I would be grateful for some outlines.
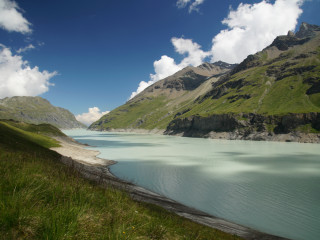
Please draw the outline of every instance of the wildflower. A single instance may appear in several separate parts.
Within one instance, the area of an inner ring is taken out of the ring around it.
[[[125,232],[122,233],[125,234]]]

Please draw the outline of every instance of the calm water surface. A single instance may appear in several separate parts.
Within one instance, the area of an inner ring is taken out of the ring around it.
[[[112,166],[111,171],[117,176],[190,206],[227,220],[265,232],[293,239],[314,240],[320,240],[320,144],[315,144],[239,141],[201,139],[155,135],[97,132],[82,130],[70,130],[64,132],[80,142],[89,144],[102,153],[99,157],[118,161],[118,164]]]

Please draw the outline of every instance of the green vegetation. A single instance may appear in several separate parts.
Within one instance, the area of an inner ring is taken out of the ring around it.
[[[60,146],[57,141],[43,134],[43,133],[52,132],[53,129],[47,128],[42,126],[36,127],[30,124],[22,123],[11,121],[7,121],[1,120],[0,123],[1,132],[0,133],[0,144],[6,146],[9,150],[26,151],[30,149],[34,152],[34,145],[39,146],[46,148],[54,147],[58,147]],[[23,128],[27,129],[28,128],[33,130],[37,129],[40,131],[35,132],[22,130]],[[61,133],[57,128],[57,133],[59,134]]]
[[[311,125],[312,124],[307,124],[305,125],[300,126],[294,130],[298,131],[296,132],[311,133],[320,133],[320,131],[317,131],[319,130],[313,128]]]
[[[153,205],[135,202],[125,192],[109,187],[105,189],[80,177],[76,171],[60,162],[60,155],[47,148],[57,146],[57,142],[41,134],[46,133],[54,134],[54,129],[47,125],[36,126],[9,121],[0,121],[0,239],[239,239],[239,238],[192,222]]]
[[[108,114],[102,117],[99,121],[92,124],[92,126],[98,129],[103,129],[107,128],[111,129],[132,128],[146,128],[144,129],[153,128],[148,124],[154,124],[156,119],[162,116],[162,113],[160,109],[165,107],[166,103],[165,98],[162,96],[158,97],[152,97],[140,100],[136,102],[129,102],[117,108]]]
[[[0,119],[13,119],[17,121],[21,121],[35,124],[48,123],[57,127],[62,128],[84,128],[85,126],[81,123],[77,121],[72,113],[65,109],[51,105],[49,101],[40,97],[12,97],[8,98],[0,99]]]
[[[39,133],[43,135],[52,136],[67,136],[56,127],[52,126],[54,125],[46,124],[33,124],[22,122],[17,121],[13,120],[1,120],[2,123],[6,123],[10,125],[11,126],[15,127],[28,132],[35,133]]]

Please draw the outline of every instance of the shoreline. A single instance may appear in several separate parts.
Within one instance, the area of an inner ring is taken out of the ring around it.
[[[288,142],[305,143],[309,143],[320,144],[320,133],[306,133],[294,132],[283,134],[270,134],[267,132],[254,132],[245,136],[239,132],[236,131],[232,132],[216,132],[212,131],[208,133],[204,133],[195,131],[185,132],[179,132],[173,133],[175,132],[166,133],[166,130],[160,129],[152,129],[152,130],[132,128],[124,129],[112,129],[104,130],[86,129],[90,131],[109,132],[124,133],[124,132],[140,134],[150,134],[172,136],[198,138],[228,140],[258,141],[273,142]]]
[[[218,218],[206,213],[187,206],[141,187],[115,177],[110,171],[108,167],[118,162],[112,160],[108,160],[97,157],[100,152],[95,150],[85,149],[89,146],[80,143],[71,138],[55,137],[62,147],[51,148],[51,150],[55,151],[61,155],[61,161],[65,164],[77,170],[82,176],[103,186],[111,185],[124,190],[136,201],[144,202],[154,204],[178,215],[200,224],[208,226],[212,228],[220,230],[227,233],[236,235],[245,239],[251,240],[255,239],[268,240],[285,240],[286,238],[280,237],[265,233],[260,232],[256,230]]]

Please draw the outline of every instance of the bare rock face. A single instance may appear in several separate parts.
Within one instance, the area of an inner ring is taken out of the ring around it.
[[[276,38],[271,45],[271,47],[274,46],[278,48],[279,50],[284,51],[288,50],[290,46],[291,47],[292,47],[296,45],[301,45],[310,40],[310,38],[301,38],[303,39],[298,38],[295,36],[280,36]]]
[[[260,62],[258,57],[254,55],[249,55],[245,60],[238,65],[231,71],[231,75],[232,75],[241,71],[254,67],[259,66]]]
[[[173,88],[178,91],[183,90],[188,90],[188,91],[196,89],[196,88],[204,82],[207,78],[207,76],[202,75],[198,74],[194,71],[191,70],[174,79],[166,79],[166,81],[164,81],[163,86],[165,88],[173,89]]]
[[[294,37],[295,36],[294,32],[290,31],[289,30],[287,36],[290,37]]]
[[[275,46],[279,49],[279,50],[284,51],[288,50],[290,46],[291,47],[297,45],[301,45],[313,38],[320,30],[320,27],[316,25],[312,25],[307,23],[302,23],[298,32],[295,34],[291,31],[290,30],[286,36],[278,36],[273,42],[270,47]]]
[[[145,90],[147,92],[154,92],[154,90],[163,90],[168,89],[176,91],[191,91],[197,88],[209,78],[216,75],[223,74],[229,71],[234,68],[237,64],[229,64],[221,61],[217,61],[219,62],[211,63],[205,62],[197,67],[193,67],[189,66],[168,77],[163,79],[159,81]],[[143,95],[143,91],[142,93],[139,95]]]
[[[192,137],[208,137],[214,133],[229,133],[229,139],[256,140],[272,140],[276,139],[278,135],[293,133],[298,135],[309,134],[302,131],[306,126],[310,127],[316,131],[320,131],[320,113],[313,113],[289,114],[281,116],[274,116],[270,115],[266,116],[252,113],[246,114],[248,113],[235,114],[232,113],[228,114],[216,114],[208,117],[194,116],[186,118],[178,118],[173,120],[168,126],[165,132],[168,135],[180,135]],[[320,133],[319,138],[314,140],[316,142],[320,142]],[[290,135],[290,141],[296,141]],[[283,138],[283,141],[289,140],[287,138]],[[309,139],[304,140],[309,142]],[[303,139],[299,141],[304,141]]]
[[[295,37],[302,39],[303,38],[311,38],[315,36],[317,34],[315,33],[320,31],[320,27],[316,25],[313,25],[303,22],[300,27],[298,32],[295,35]]]

